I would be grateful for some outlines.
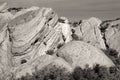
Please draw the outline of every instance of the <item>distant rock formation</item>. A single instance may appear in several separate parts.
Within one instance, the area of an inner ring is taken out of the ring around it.
[[[99,65],[108,67],[113,66],[114,66],[113,62],[100,50],[97,48],[96,48],[93,46],[84,42],[78,41],[73,41],[71,42],[70,42],[66,44],[58,50],[57,54],[56,54],[57,56],[62,58],[66,60],[69,64],[71,64],[73,68],[78,67],[80,67],[85,68],[87,65],[92,68],[96,65],[94,64],[99,64]]]
[[[78,27],[72,28],[75,30],[75,34],[78,35],[79,39],[88,43],[92,45],[101,49],[106,49],[105,42],[104,44],[103,35],[102,37],[101,32],[99,28],[100,28],[100,24],[103,22],[97,18],[92,17],[92,18],[86,20],[82,20],[82,22]]]

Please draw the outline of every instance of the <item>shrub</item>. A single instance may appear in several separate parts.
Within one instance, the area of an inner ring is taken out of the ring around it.
[[[112,49],[108,49],[106,50],[102,50],[113,62],[115,65],[120,65],[120,57],[118,56],[118,52],[116,50]]]
[[[74,33],[70,36],[72,36],[73,40],[79,40],[79,37],[75,34]]]
[[[55,54],[54,53],[54,50],[51,50],[51,49],[47,51],[46,54],[51,55]]]
[[[118,68],[117,67],[113,67],[107,68],[103,66],[96,65],[93,69],[89,68],[81,69],[83,68],[77,67],[75,68],[73,72],[74,73],[67,73],[66,74],[65,69],[58,68],[54,66],[44,68],[43,70],[37,71],[34,73],[33,72],[33,76],[31,76],[27,74],[27,75],[22,77],[22,78],[16,80],[120,80],[120,71],[116,69]]]
[[[65,44],[58,44],[57,48],[59,49]]]
[[[65,69],[58,68],[55,66],[48,67],[50,66],[47,67],[42,70],[38,71],[37,70],[34,74],[33,72],[33,76],[27,75],[22,77],[22,78],[16,80],[74,80],[70,74],[71,73],[67,73],[66,75],[65,70]]]

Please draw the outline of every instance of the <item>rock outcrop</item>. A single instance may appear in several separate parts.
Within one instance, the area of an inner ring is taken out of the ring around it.
[[[96,48],[93,46],[87,43],[79,41],[73,41],[71,42],[70,42],[66,44],[58,50],[57,54],[56,54],[57,56],[62,58],[66,60],[67,62],[71,64],[73,68],[78,67],[80,67],[85,68],[86,66],[87,65],[92,68],[95,64],[100,64],[102,66],[111,67],[109,66],[114,66],[113,62],[100,50],[97,48]]]
[[[78,32],[80,38],[83,38],[84,42],[75,41],[71,42],[72,38],[71,37],[71,29],[68,18],[62,17],[58,17],[58,15],[50,8],[45,8],[33,7],[25,9],[20,8],[20,9],[13,14],[13,13],[8,11],[10,10],[6,8],[6,3],[4,3],[0,8],[0,79],[5,80],[10,80],[12,76],[13,77],[15,78],[19,78],[26,75],[27,73],[32,75],[33,71],[34,73],[37,68],[37,70],[41,70],[49,66],[55,66],[59,68],[64,68],[66,72],[71,72],[74,68],[78,66],[84,68],[87,64],[91,67],[92,67],[96,64],[104,65],[108,67],[113,66],[115,65],[112,62],[103,52],[96,48],[94,47],[97,47],[101,49],[105,49],[106,48],[99,29],[99,26],[101,22],[100,20],[95,18],[91,18],[87,20],[83,20],[82,24],[78,27],[75,29],[79,31]],[[45,53],[49,50],[53,50],[53,52],[58,52],[57,54],[58,58],[54,55],[49,55]],[[61,44],[65,44],[59,51],[58,49],[58,45]],[[86,42],[88,43],[83,43]],[[86,44],[89,43],[91,44]]]
[[[78,35],[79,39],[92,45],[101,49],[106,49],[105,43],[104,42],[103,37],[99,28],[100,28],[100,25],[102,21],[96,18],[93,17],[87,20],[82,20],[82,23],[77,27],[75,27],[74,31],[75,29],[75,34]]]
[[[14,56],[13,61],[14,65],[16,66],[21,64],[21,60],[24,59],[28,62],[34,59],[39,56],[44,55],[46,51],[51,49],[55,50],[56,49],[58,44],[63,41],[61,36],[65,34],[64,33],[61,29],[65,29],[61,27],[64,27],[63,23],[58,22],[58,17],[56,13],[50,8],[41,8],[41,9],[37,7],[33,7],[25,10],[23,10],[15,14],[13,18],[8,25],[10,34],[10,38],[12,43],[12,49],[11,51]],[[70,41],[66,38],[69,36],[65,35],[66,40],[65,41],[67,40],[67,42]],[[70,26],[65,26],[65,28],[68,27]],[[70,31],[69,29],[68,33]]]
[[[120,20],[112,20],[110,21],[103,22],[105,23],[101,25],[103,26],[101,27],[106,27],[104,34],[105,35],[106,43],[108,46],[110,48],[116,50],[120,55]]]
[[[22,10],[13,15],[9,12],[7,10],[4,12],[0,13],[0,54],[1,60],[0,65],[0,74],[1,74],[0,78],[3,79],[7,80],[8,79],[12,76],[18,77],[22,77],[23,75],[27,74],[26,70],[28,70],[28,73],[31,74],[34,72],[36,66],[40,66],[45,64],[46,63],[45,67],[50,64],[56,64],[54,65],[61,67],[59,66],[66,67],[70,67],[67,62],[66,63],[63,59],[59,59],[59,58],[54,60],[51,56],[50,58],[50,62],[47,64],[48,59],[49,61],[49,57],[46,58],[44,63],[41,62],[43,61],[44,62],[44,58],[40,57],[43,55],[45,55],[48,50],[52,50],[56,51],[57,49],[58,44],[63,44],[68,42],[71,40],[71,36],[69,33],[71,32],[69,24],[66,21],[68,20],[64,19],[63,18],[64,23],[62,23],[58,21],[59,17],[58,16],[51,8],[45,8],[33,7],[26,9],[22,9]],[[1,10],[2,11],[4,5],[2,5]],[[64,35],[64,40],[63,38]],[[61,64],[58,63],[60,62]],[[40,64],[39,62],[40,60]]]
[[[6,80],[10,78],[11,77],[10,72],[11,74],[10,70],[12,66],[11,57],[12,59],[11,50],[10,52],[11,46],[9,39],[9,34],[8,27],[7,26],[10,20],[11,20],[13,16],[10,12],[6,12],[5,9],[6,3],[5,3],[1,6],[0,7],[0,79]]]

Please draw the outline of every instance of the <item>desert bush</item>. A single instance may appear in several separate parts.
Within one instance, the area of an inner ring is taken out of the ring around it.
[[[54,53],[54,50],[51,50],[51,49],[47,51],[46,54],[51,55],[55,54]]]
[[[59,49],[65,44],[58,44],[57,48]]]
[[[116,69],[118,68],[114,67],[107,68],[103,66],[96,65],[92,70],[91,68],[83,69],[79,68],[79,67],[74,70],[73,75],[72,75],[75,80],[120,80],[120,72]]]
[[[70,73],[66,73],[64,67],[63,69],[59,68],[58,68],[55,66],[50,66],[52,67],[47,67],[42,70],[38,71],[36,71],[35,74],[34,72],[32,76],[31,76],[27,74],[27,75],[22,77],[16,80],[74,80],[71,75]]]
[[[79,40],[79,37],[74,33],[70,36],[72,36],[73,40]]]
[[[73,72],[74,73],[67,73],[66,74],[65,69],[58,68],[54,66],[44,68],[43,70],[37,71],[34,73],[33,72],[33,76],[30,76],[28,73],[27,75],[22,77],[22,78],[16,80],[120,80],[120,71],[116,69],[118,68],[114,67],[107,68],[103,66],[95,65],[96,66],[92,69],[93,68],[87,68],[83,69],[79,67],[76,67]]]
[[[108,48],[107,50],[103,50],[103,51],[113,62],[116,66],[120,65],[120,56],[118,56],[118,52],[116,50]]]

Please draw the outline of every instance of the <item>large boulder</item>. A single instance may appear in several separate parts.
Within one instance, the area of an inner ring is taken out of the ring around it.
[[[72,39],[71,35],[72,35],[71,29],[68,19],[64,17],[61,17],[59,21],[62,21],[58,23],[61,25],[62,33],[65,39],[65,43],[70,42]]]
[[[79,26],[75,27],[74,31],[75,29],[75,34],[78,35],[79,39],[84,41],[85,42],[86,42],[92,45],[101,49],[106,49],[105,43],[104,42],[103,37],[99,28],[100,28],[100,25],[102,21],[97,18],[92,17],[92,18],[86,20],[82,20],[82,22]]]
[[[60,48],[56,54],[58,57],[62,57],[64,59],[69,63],[75,68],[76,67],[80,67],[85,68],[86,66],[87,65],[92,68],[95,64],[100,64],[98,65],[109,67],[114,66],[113,62],[100,50],[97,48],[96,48],[93,46],[84,42],[78,41],[73,41],[71,42],[70,42],[66,44],[62,47]]]
[[[120,20],[116,20],[107,22],[105,23],[108,24],[107,27],[107,29],[106,29],[104,34],[105,34],[106,43],[108,46],[110,48],[116,50],[120,55]]]
[[[55,57],[50,55],[45,55],[41,56],[37,58],[32,62],[28,63],[24,65],[22,65],[13,69],[16,71],[14,72],[15,78],[21,78],[22,76],[26,76],[27,74],[32,75],[32,73],[33,73],[37,70],[38,71],[43,70],[47,67],[54,67],[54,66],[59,69],[65,69],[66,74],[68,72],[72,72],[72,67],[68,64],[70,63],[67,63],[64,59]]]

